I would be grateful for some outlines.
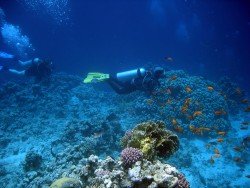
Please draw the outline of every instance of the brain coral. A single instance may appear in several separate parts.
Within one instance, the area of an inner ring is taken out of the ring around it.
[[[179,140],[177,136],[172,132],[168,130],[166,130],[165,125],[162,121],[152,122],[153,121],[150,121],[139,124],[132,130],[130,138],[126,140],[125,141],[124,145],[127,145],[127,147],[131,147],[140,149],[143,153],[143,157],[147,159],[152,160],[157,156],[162,157],[168,157],[176,151],[178,150],[179,146]]]
[[[82,186],[79,180],[77,180],[73,178],[70,178],[64,177],[62,178],[61,178],[57,180],[51,184],[50,188],[81,188]]]

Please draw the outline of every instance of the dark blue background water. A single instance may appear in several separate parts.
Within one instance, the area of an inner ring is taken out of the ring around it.
[[[90,71],[101,71],[108,72],[125,70],[152,63],[167,66],[172,69],[184,69],[190,73],[202,75],[214,80],[223,75],[228,75],[242,84],[245,88],[249,87],[250,31],[250,5],[247,1],[227,0],[205,0],[201,1],[189,0],[157,0],[149,1],[138,0],[104,1],[100,0],[76,1],[70,1],[71,14],[68,24],[56,25],[48,15],[40,16],[28,10],[17,1],[2,0],[0,6],[4,9],[7,21],[20,26],[24,34],[30,37],[31,42],[36,49],[36,55],[42,57],[49,58],[53,60],[57,70],[83,75]],[[164,57],[173,57],[173,63],[164,61]],[[0,45],[4,50],[4,44]]]

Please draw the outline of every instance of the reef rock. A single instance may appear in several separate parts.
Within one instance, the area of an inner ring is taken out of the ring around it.
[[[106,160],[102,160],[97,157],[92,155],[88,159],[86,165],[82,166],[80,165],[76,166],[72,173],[67,175],[74,177],[79,176],[83,187],[90,188],[98,187],[99,188],[121,188],[130,187],[134,188],[139,187],[154,187],[171,188],[178,187],[180,172],[176,168],[169,165],[163,163],[158,160],[152,162],[145,159],[141,161],[137,161],[132,167],[128,169],[123,167],[122,161],[118,160],[112,160],[109,156]],[[111,163],[113,165],[106,165]]]
[[[177,136],[171,131],[167,130],[165,124],[161,121],[154,122],[150,121],[149,122],[145,122],[137,125],[131,132],[130,135],[126,134],[122,140],[123,145],[129,147],[137,148],[141,150],[145,159],[151,160],[155,158],[156,156],[163,157],[167,157],[171,156],[174,152],[178,150],[179,146],[179,140]]]
[[[64,178],[61,178],[52,183],[53,184],[49,187],[52,188],[82,188],[82,186],[80,182],[80,181],[77,180],[72,178],[62,177]]]

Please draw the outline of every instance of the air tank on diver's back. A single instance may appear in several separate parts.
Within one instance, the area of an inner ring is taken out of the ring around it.
[[[132,78],[140,77],[144,77],[146,74],[146,70],[143,68],[140,68],[136,69],[128,71],[117,73],[116,76],[117,80],[122,81],[120,82],[124,82],[134,79]]]

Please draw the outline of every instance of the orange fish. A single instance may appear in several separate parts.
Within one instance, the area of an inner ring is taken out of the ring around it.
[[[215,161],[214,160],[212,155],[209,161],[211,163],[209,164],[214,164]]]
[[[233,160],[238,163],[243,161],[242,160],[240,157],[239,157],[234,157]]]
[[[167,88],[166,91],[167,94],[171,94],[172,93],[170,88]]]
[[[214,150],[215,155],[216,154],[220,154],[220,152],[216,147]]]
[[[152,105],[154,101],[151,99],[147,99],[146,102],[148,105]]]
[[[181,113],[186,113],[188,109],[187,110],[187,106],[183,106],[181,110],[183,112]]]
[[[177,132],[183,133],[183,128],[182,127],[177,125],[178,126],[174,126],[174,130]]]
[[[248,103],[248,99],[243,99],[241,102],[241,103],[246,104]]]
[[[223,138],[219,138],[218,137],[217,142],[221,142],[220,143],[224,141],[224,139]]]
[[[218,116],[221,115],[226,115],[228,113],[223,110],[218,110],[213,113]]]
[[[217,134],[223,136],[227,135],[226,134],[226,132],[222,131],[218,131]]]
[[[243,122],[240,124],[245,125],[249,125],[249,122]]]
[[[248,127],[243,125],[243,126],[240,127],[241,130],[248,130]]]
[[[193,92],[192,91],[192,90],[188,85],[185,89],[187,93]]]
[[[153,91],[152,94],[152,96],[154,96],[160,93],[158,92],[160,91]]]
[[[234,150],[238,152],[242,152],[242,149],[244,148],[237,146],[233,148]]]
[[[193,117],[194,117],[198,116],[202,114],[202,111],[196,111],[193,113]]]
[[[172,119],[172,123],[174,126],[178,125],[178,123],[176,119]]]
[[[199,128],[205,131],[210,131],[212,129],[205,127],[201,127]]]
[[[192,125],[189,125],[189,128],[191,131],[195,129],[196,128]]]
[[[249,106],[243,111],[247,112],[250,112],[250,106]]]
[[[93,134],[93,136],[94,138],[98,138],[102,136],[103,134],[103,132],[97,132]]]
[[[176,74],[175,76],[174,74],[171,78],[170,76],[170,80],[176,80],[177,78]]]
[[[209,91],[213,91],[214,89],[212,86],[208,86],[207,88]]]
[[[217,130],[218,130],[218,126],[217,125],[213,125],[212,128],[212,129]]]
[[[162,102],[163,103],[158,103],[158,105],[162,108],[164,108],[166,105],[166,103]]]
[[[242,93],[241,89],[239,87],[237,88],[236,89],[236,93],[239,95],[243,94]]]
[[[214,154],[214,157],[217,158],[221,157],[221,155],[219,154]]]
[[[211,145],[212,144],[207,143],[209,144],[206,144],[206,148],[209,149],[210,149]]]
[[[165,57],[164,59],[169,62],[173,62],[173,58],[171,57]]]
[[[185,101],[183,106],[182,107],[181,111],[184,113],[186,113],[189,107],[191,100],[191,98],[187,98]]]
[[[206,131],[210,131],[210,128],[204,127],[196,127],[192,125],[189,126],[190,132],[191,130],[194,134],[198,134],[203,135],[203,132]]]
[[[172,101],[169,99],[167,100],[167,104],[171,104]]]

